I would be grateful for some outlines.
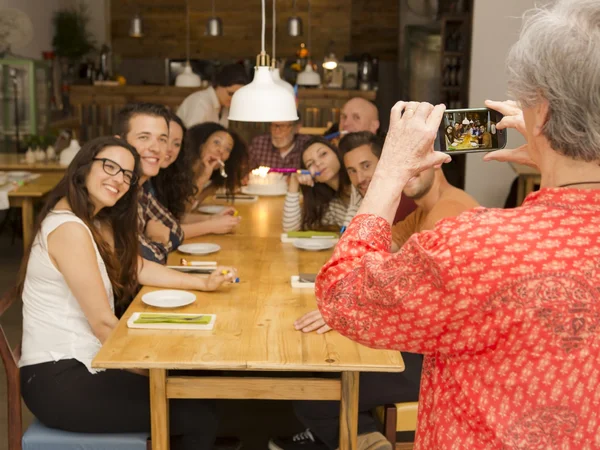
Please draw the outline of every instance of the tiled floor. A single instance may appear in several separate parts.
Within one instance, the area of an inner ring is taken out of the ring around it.
[[[275,435],[286,435],[294,433],[302,429],[299,423],[294,417],[290,402],[280,401],[226,401],[221,403],[222,417],[220,435],[226,436],[237,436],[241,438],[244,444],[244,449],[258,450],[266,449],[269,437]],[[6,229],[0,235],[0,293],[4,292],[15,282],[22,254],[22,241],[18,238],[12,243],[12,230]],[[21,304],[17,304],[7,312],[2,320],[2,324],[11,342],[16,343],[20,337],[21,331]],[[6,391],[6,383],[4,369],[0,360],[0,438],[0,450],[7,450],[6,435],[7,426]],[[29,425],[32,416],[24,406],[24,425]],[[399,445],[396,450],[413,448]],[[0,212],[0,224],[4,213]]]

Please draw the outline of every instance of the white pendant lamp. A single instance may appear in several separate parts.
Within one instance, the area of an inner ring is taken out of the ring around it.
[[[222,22],[221,18],[216,16],[215,7],[215,0],[212,0],[212,17],[208,20],[206,30],[206,35],[215,37],[223,35],[223,29]]]
[[[245,122],[275,122],[296,121],[298,118],[294,96],[288,90],[274,83],[269,65],[269,57],[265,51],[265,0],[262,0],[262,20],[261,51],[257,58],[257,62],[253,81],[235,92],[232,98],[229,114],[229,120]]]
[[[143,29],[143,24],[141,16],[138,11],[132,18],[130,22],[129,36],[135,38],[140,38],[144,36]]]
[[[182,87],[201,87],[201,80],[200,76],[193,72],[190,63],[190,33],[189,18],[190,14],[189,7],[189,0],[186,0],[186,64],[183,72],[176,77],[175,82],[175,86]]]
[[[293,5],[294,15],[288,19],[288,23],[287,25],[288,31],[288,35],[292,37],[297,37],[302,36],[302,19],[297,15],[296,4],[296,0],[294,0]]]
[[[311,87],[315,87],[321,85],[321,78],[319,73],[314,71],[312,65],[312,61],[310,57],[312,48],[311,43],[311,7],[310,0],[308,0],[308,60],[304,70],[299,74],[297,78],[297,85],[302,86]]]
[[[273,0],[272,27],[272,60],[271,73],[273,80],[275,84],[284,88],[295,96],[295,92],[292,85],[281,78],[279,70],[277,66],[276,53],[276,1],[278,0]]]

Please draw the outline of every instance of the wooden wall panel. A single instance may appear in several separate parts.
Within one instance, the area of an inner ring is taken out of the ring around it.
[[[374,56],[378,56],[382,60],[397,60],[398,56],[399,10],[399,0],[352,0],[351,39],[351,48],[353,53],[359,55],[363,53],[369,53]]]
[[[313,55],[318,60],[322,59],[330,41],[334,41],[334,50],[338,56],[367,51],[386,59],[396,59],[398,39],[390,37],[397,34],[398,15],[397,10],[397,0],[374,0],[376,8],[370,8],[371,1],[363,0],[311,0],[312,41]],[[185,57],[185,0],[111,0],[111,37],[114,51],[124,58],[148,58]],[[224,36],[217,38],[205,36],[205,25],[211,14],[211,0],[190,0],[190,49],[192,57],[210,59],[214,58],[223,59],[253,58],[260,50],[260,0],[216,0],[217,15],[223,20]],[[293,14],[292,0],[277,0],[277,56],[293,58],[300,44],[307,41],[308,20],[307,16],[308,0],[297,0],[297,10],[304,23],[304,36],[296,38],[287,35],[287,20]],[[142,14],[145,37],[140,39],[130,38],[128,34],[130,19],[137,10]],[[271,55],[271,0],[267,0],[267,15],[266,42],[267,52]]]

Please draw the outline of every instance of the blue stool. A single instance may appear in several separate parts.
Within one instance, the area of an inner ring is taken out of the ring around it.
[[[22,437],[22,450],[146,450],[148,435],[147,433],[95,434],[89,433],[77,433],[48,428],[42,424],[36,419],[29,427]]]
[[[20,346],[12,350],[0,323],[0,357],[3,361],[7,379],[8,389],[7,393],[8,421],[8,450],[147,450],[148,433],[95,434],[87,433],[76,433],[47,428],[36,419],[23,435],[21,403],[20,375],[17,363],[20,355]],[[0,298],[0,319],[18,297],[12,290]],[[4,435],[0,431],[0,436]]]

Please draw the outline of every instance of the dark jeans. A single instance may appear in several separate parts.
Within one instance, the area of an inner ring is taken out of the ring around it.
[[[86,367],[75,359],[56,361],[21,367],[21,384],[23,399],[31,411],[45,426],[75,432],[105,433],[150,432],[149,383],[147,377],[120,370],[108,370],[91,375]],[[215,403],[211,400],[170,400],[169,408],[171,441],[173,450],[211,449],[216,438],[217,418]]]
[[[359,394],[359,404],[358,435],[378,431],[377,423],[371,412],[372,408],[390,403],[417,401],[419,396],[420,381],[423,357],[420,355],[402,352],[405,365],[405,371],[400,373],[382,373],[364,372],[360,373]],[[339,433],[340,403],[336,401],[295,401],[294,406],[297,418],[331,449],[336,449],[339,445]]]

